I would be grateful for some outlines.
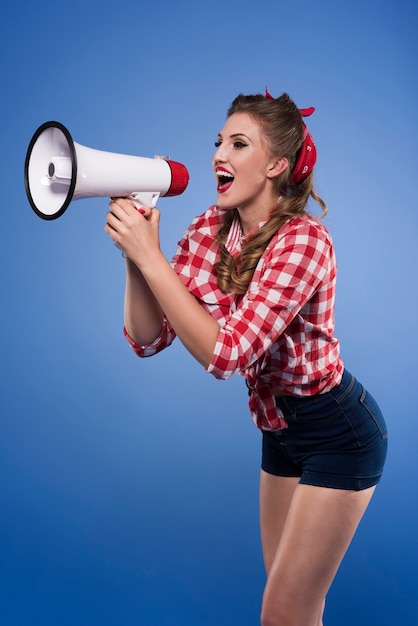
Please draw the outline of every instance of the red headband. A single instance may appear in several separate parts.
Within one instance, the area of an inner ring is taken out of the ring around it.
[[[299,148],[297,159],[294,167],[292,171],[292,181],[296,184],[303,181],[312,171],[316,161],[316,149],[314,141],[304,122],[302,120],[303,130],[303,140],[300,150]],[[301,115],[305,117],[312,115],[315,110],[314,106],[306,109],[300,109]],[[265,96],[269,99],[274,99],[266,88]]]

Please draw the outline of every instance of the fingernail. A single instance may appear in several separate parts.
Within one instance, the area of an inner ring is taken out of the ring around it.
[[[145,214],[145,210],[141,208],[137,210],[143,215]]]

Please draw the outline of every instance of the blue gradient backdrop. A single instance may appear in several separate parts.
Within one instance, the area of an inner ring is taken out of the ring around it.
[[[214,140],[235,94],[262,91],[267,83],[273,95],[287,91],[301,107],[317,107],[309,125],[318,147],[317,186],[330,207],[327,222],[335,240],[339,265],[337,328],[346,364],[380,400],[391,434],[387,471],[328,597],[326,624],[380,626],[417,624],[418,606],[416,481],[417,469],[417,174],[417,17],[414,3],[403,0],[298,3],[234,0],[227,3],[74,1],[61,3],[42,1],[10,4],[0,23],[2,125],[0,163],[2,198],[1,279],[0,594],[0,624],[7,626],[256,626],[264,578],[258,532],[258,484],[260,436],[249,418],[242,379],[219,382],[207,375],[179,344],[149,361],[137,360],[122,337],[123,261],[103,230],[108,201],[98,198],[73,203],[61,219],[45,223],[30,210],[23,185],[23,164],[29,140],[39,124],[54,118],[67,126],[76,142],[99,149],[146,156],[165,153],[188,166],[191,184],[181,197],[160,200],[162,248],[169,257],[188,223],[215,200],[215,186],[210,164]]]

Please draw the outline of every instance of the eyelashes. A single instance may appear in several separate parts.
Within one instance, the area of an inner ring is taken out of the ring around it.
[[[236,141],[232,144],[234,148],[239,150],[248,146],[249,145],[241,141]],[[221,146],[222,142],[223,141],[218,140],[214,142],[214,144],[215,148],[219,148]]]

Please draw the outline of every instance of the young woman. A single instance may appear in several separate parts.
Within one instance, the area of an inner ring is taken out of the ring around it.
[[[217,181],[217,204],[195,219],[186,232],[170,265],[159,247],[159,211],[145,207],[137,211],[128,199],[112,200],[105,230],[126,256],[125,335],[139,357],[151,356],[169,345],[176,335],[204,369],[223,380],[236,373],[246,376],[251,416],[262,433],[263,447],[260,487],[260,512],[262,545],[267,577],[260,620],[263,626],[321,626],[325,597],[381,475],[386,455],[387,431],[379,407],[362,385],[345,369],[340,356],[338,340],[333,336],[336,268],[333,246],[328,230],[306,210],[309,198],[316,200],[326,214],[326,206],[313,189],[313,170],[317,150],[302,117],[312,113],[314,109],[299,110],[286,93],[275,100],[266,90],[266,95],[238,96],[232,104],[217,141],[212,164]]]

